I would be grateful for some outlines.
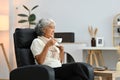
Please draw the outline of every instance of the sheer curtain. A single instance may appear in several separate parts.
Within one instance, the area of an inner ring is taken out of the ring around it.
[[[11,67],[11,69],[13,69],[17,67],[16,64],[15,56],[14,52],[14,48],[13,35],[15,28],[15,24],[16,26],[15,21],[15,17],[14,19],[15,15],[14,17],[15,13],[15,11],[14,7],[15,9],[14,0],[9,0],[9,38],[10,36],[9,41],[9,59]]]

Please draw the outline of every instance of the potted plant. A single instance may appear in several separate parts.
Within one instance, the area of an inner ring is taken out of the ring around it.
[[[29,9],[27,6],[23,5],[23,6],[28,12],[28,14],[23,14],[25,13],[18,14],[18,16],[23,17],[27,17],[27,19],[22,19],[17,22],[20,23],[24,23],[28,22],[28,25],[30,29],[30,25],[35,25],[36,23],[35,24],[36,16],[34,13],[31,12],[39,6],[37,5],[32,8],[33,9]]]

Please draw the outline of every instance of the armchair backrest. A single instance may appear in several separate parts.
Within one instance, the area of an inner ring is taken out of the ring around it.
[[[26,66],[27,65],[31,65],[35,64],[35,62],[32,54],[30,48],[30,46],[34,38],[38,37],[37,36],[34,30],[35,29],[23,28],[25,29],[20,28],[16,28],[15,32],[14,33],[14,40],[15,52],[17,64],[17,67]]]

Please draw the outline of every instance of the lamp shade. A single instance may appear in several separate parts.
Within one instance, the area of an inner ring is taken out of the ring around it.
[[[8,15],[0,15],[0,31],[8,30],[9,26],[9,19]]]

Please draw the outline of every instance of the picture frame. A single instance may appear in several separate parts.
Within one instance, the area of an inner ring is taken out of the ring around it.
[[[99,47],[103,47],[104,45],[104,37],[96,37],[96,46]]]

